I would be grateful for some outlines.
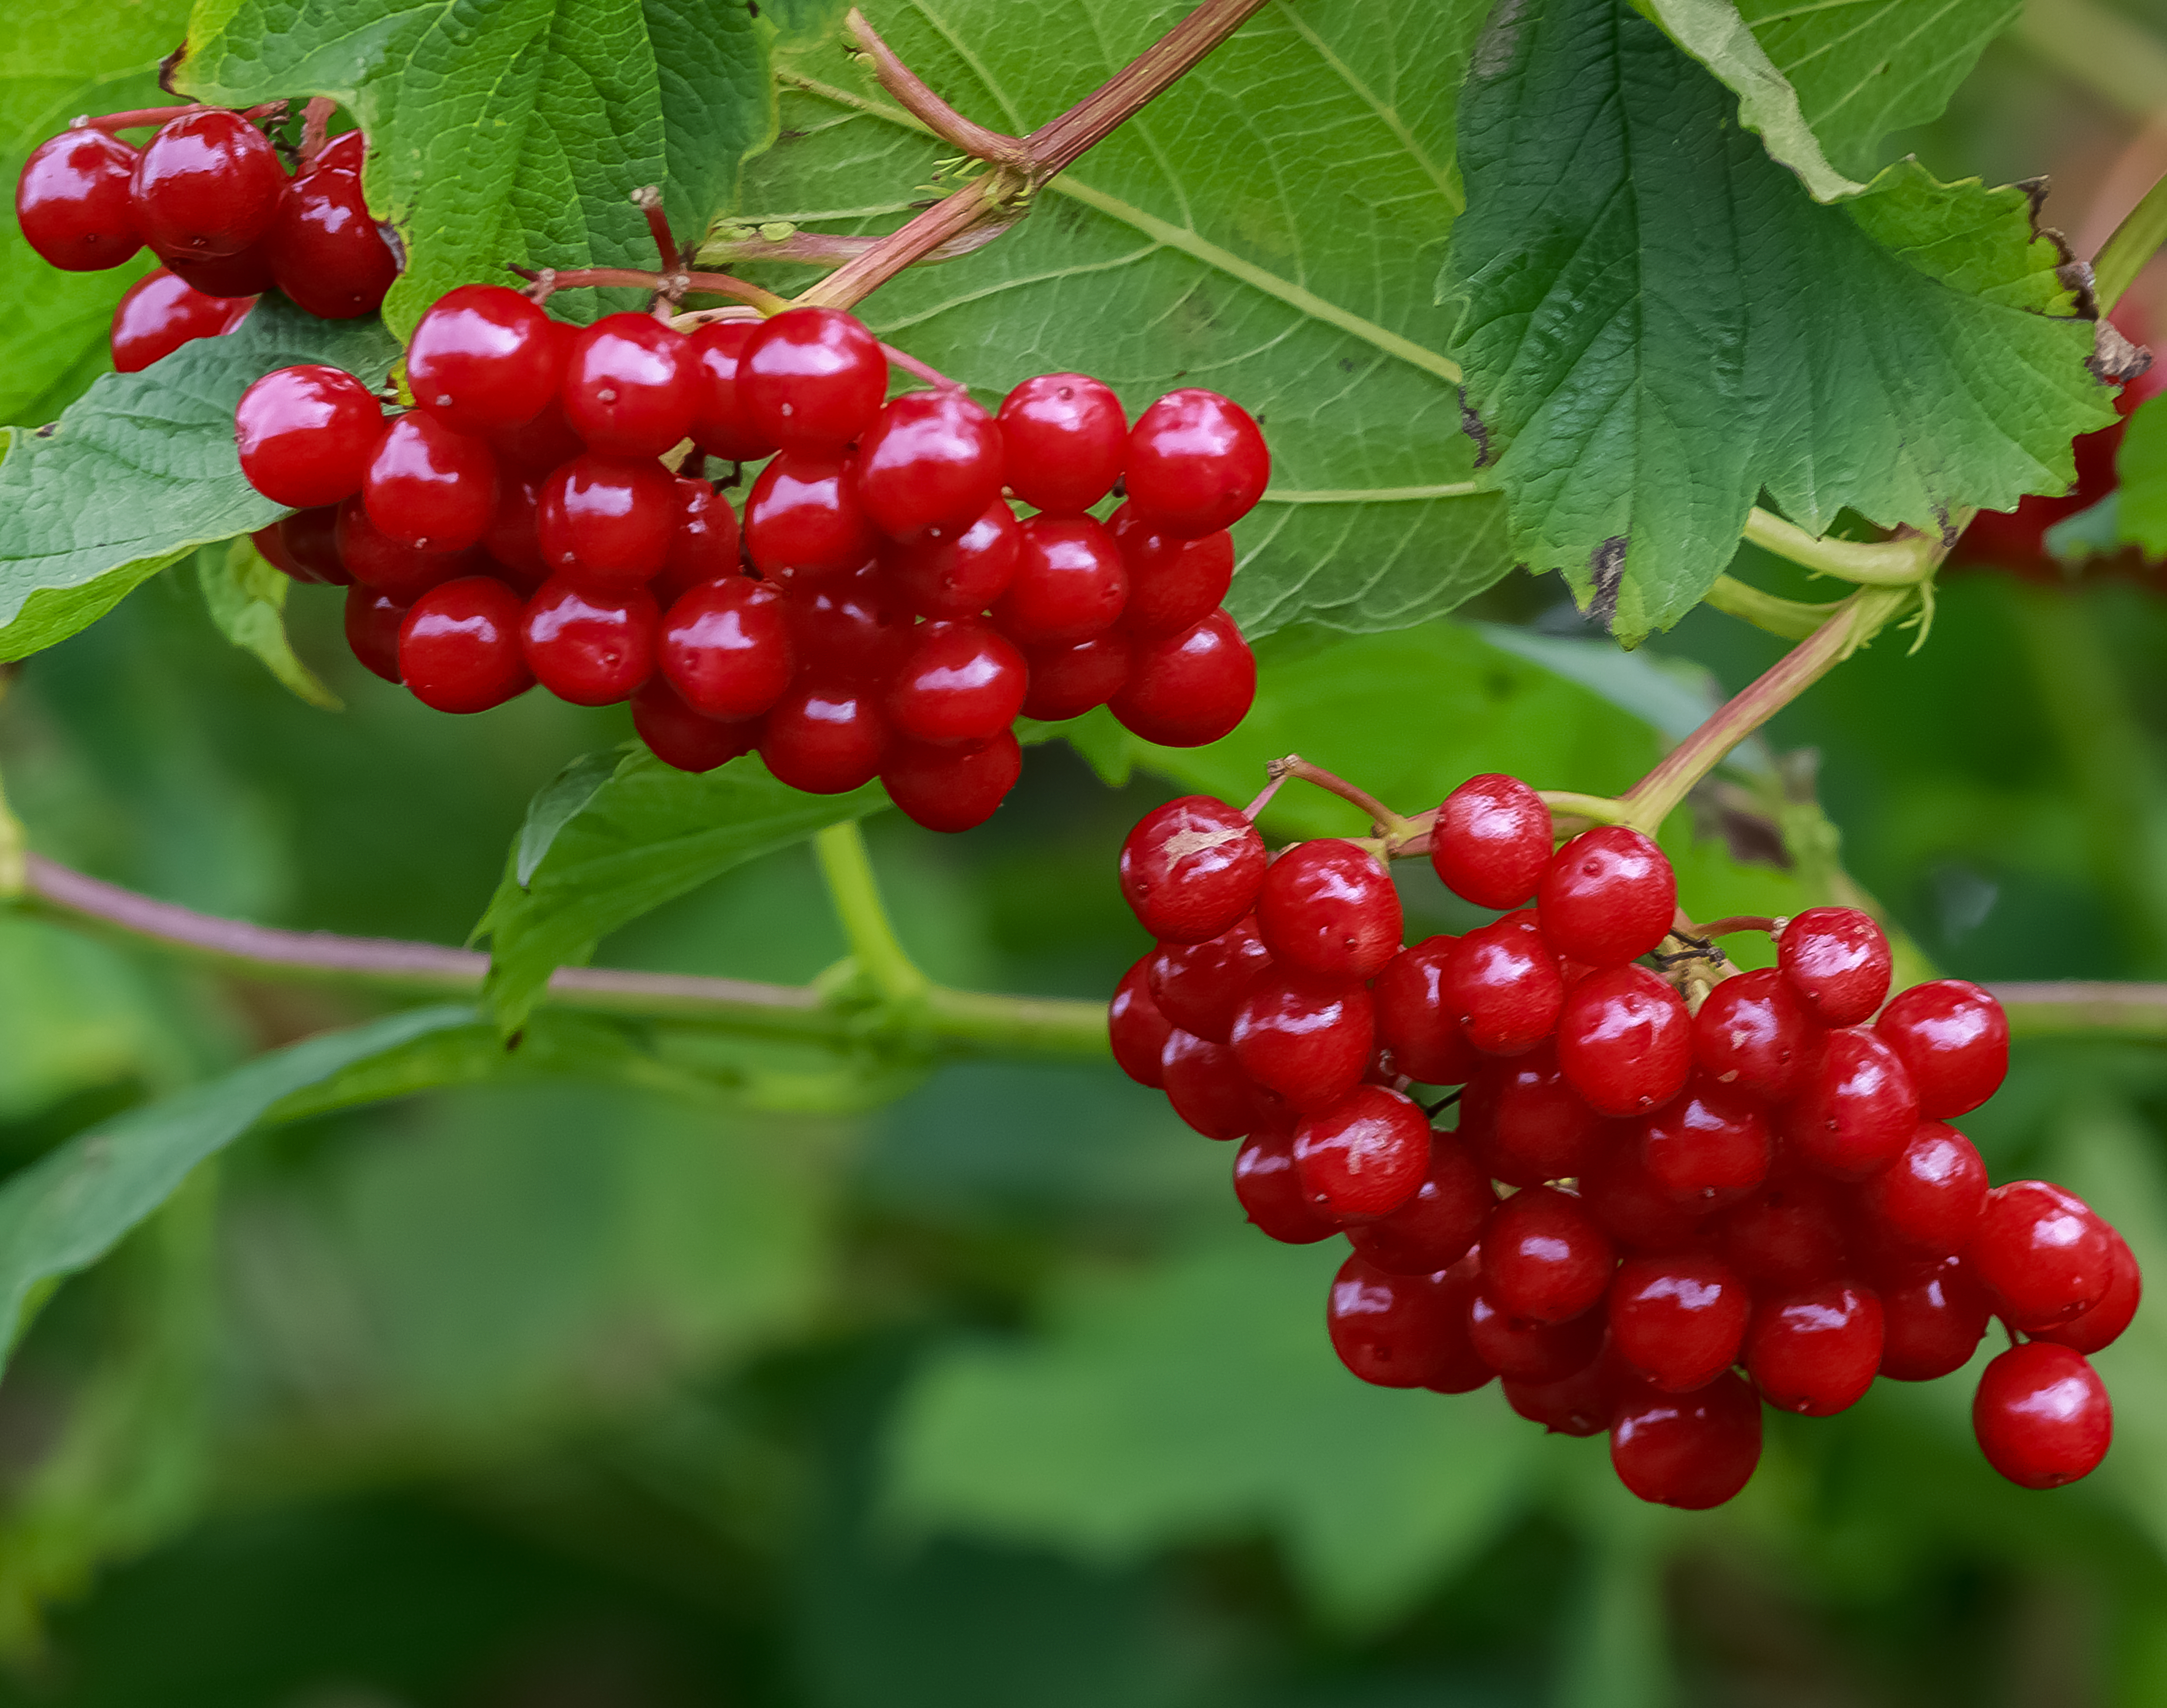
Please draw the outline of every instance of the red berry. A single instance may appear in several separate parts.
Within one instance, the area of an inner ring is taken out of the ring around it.
[[[1431,1134],[1428,1167],[1413,1197],[1379,1219],[1348,1228],[1348,1237],[1357,1253],[1376,1267],[1395,1273],[1427,1275],[1456,1263],[1474,1245],[1497,1199],[1489,1179],[1466,1147],[1451,1134]]]
[[[1174,747],[1198,747],[1221,738],[1238,725],[1255,698],[1257,664],[1233,620],[1221,609],[1179,634],[1140,641],[1132,652],[1129,681],[1110,704],[1118,722],[1147,742]]]
[[[2034,1340],[2002,1352],[1990,1363],[1981,1378],[1973,1408],[1974,1427],[1983,1452],[1997,1473],[2023,1487],[2041,1490],[2058,1487],[2088,1475],[2106,1455],[2112,1439],[2112,1407],[2106,1388],[2085,1356],[2069,1347]]]
[[[379,677],[396,685],[401,684],[398,638],[409,607],[369,587],[356,584],[348,588],[344,602],[344,632],[355,658]]]
[[[1326,1109],[1305,1116],[1295,1129],[1294,1152],[1298,1175],[1311,1207],[1336,1221],[1373,1220],[1401,1207],[1414,1198],[1428,1169],[1431,1134],[1428,1121],[1420,1107],[1402,1094],[1380,1086],[1359,1084]]]
[[[1944,1120],[1983,1105],[2000,1086],[2007,1070],[2009,1044],[2008,1020],[1997,999],[1981,987],[1961,980],[1939,980],[1917,985],[1899,994],[1881,1013],[1873,1028],[1903,1061],[1918,1093],[1922,1116]]]
[[[215,108],[196,108],[166,123],[142,150],[134,166],[132,193],[135,223],[147,244],[169,262],[176,256],[215,258],[236,256],[270,232],[288,188],[287,177],[269,140],[238,113]]]
[[[1517,779],[1498,774],[1486,774],[1467,780],[1449,795],[1438,809],[1430,839],[1430,859],[1439,878],[1454,893],[1481,907],[1501,910],[1518,907],[1533,897],[1552,854],[1552,825],[1549,811],[1535,791]]]
[[[1253,1133],[1242,1141],[1233,1166],[1234,1191],[1250,1222],[1275,1241],[1295,1245],[1314,1244],[1339,1231],[1336,1224],[1317,1215],[1302,1193],[1292,1154],[1292,1129],[1276,1124]],[[1456,1330],[1464,1340],[1464,1329],[1456,1319],[1447,1331]]]
[[[856,497],[854,463],[848,456],[785,452],[771,459],[755,482],[746,501],[744,521],[745,546],[755,565],[771,579],[808,579],[856,569],[873,557],[878,537]]]
[[[1252,910],[1257,901],[1268,864],[1265,847],[1253,824],[1237,809],[1211,797],[1190,795],[1156,807],[1133,828],[1123,843],[1118,864],[1121,893],[1147,932],[1162,941],[1198,942],[1216,936]]]
[[[870,563],[854,572],[785,587],[785,609],[797,658],[819,661],[823,674],[837,680],[864,681],[877,686],[893,675],[919,635],[876,564]]]
[[[1598,1141],[1598,1158],[1579,1179],[1582,1201],[1622,1248],[1639,1253],[1671,1253],[1704,1242],[1710,1224],[1702,1213],[1671,1198],[1645,1170],[1626,1123],[1611,1123]]]
[[[1878,1296],[1870,1289],[1848,1282],[1828,1281],[1812,1287],[1759,1298],[1746,1340],[1743,1362],[1765,1399],[1779,1409],[1809,1416],[1830,1416],[1847,1409],[1864,1395],[1878,1367],[1883,1344],[1883,1313]]]
[[[878,342],[856,317],[829,307],[803,307],[787,310],[760,324],[744,346],[736,377],[738,405],[755,430],[786,451],[834,457],[870,428],[887,392],[887,362]]]
[[[2133,1318],[2142,1298],[2142,1273],[2133,1252],[2117,1230],[2107,1229],[2111,1245],[2111,1274],[2107,1289],[2099,1301],[2063,1324],[2027,1331],[2035,1339],[2051,1341],[2088,1355],[2101,1351],[2117,1339]]]
[[[1041,510],[1074,514],[1086,510],[1107,494],[1121,474],[1129,427],[1124,412],[1113,392],[1096,378],[1079,373],[1059,373],[1028,378],[1009,392],[997,417],[1006,457],[1006,480],[1020,499]]]
[[[1125,973],[1109,1004],[1109,1034],[1116,1063],[1128,1076],[1138,1083],[1155,1089],[1162,1087],[1161,1056],[1173,1027],[1158,1008],[1149,987],[1148,973],[1152,955],[1147,953]]]
[[[1513,915],[1473,930],[1460,939],[1444,959],[1440,985],[1449,1013],[1471,1045],[1491,1055],[1512,1055],[1523,1053],[1552,1035],[1565,996],[1558,964],[1530,915]]]
[[[253,489],[275,503],[295,508],[333,505],[360,490],[384,428],[381,406],[361,382],[336,368],[315,364],[278,369],[251,384],[236,410],[236,432],[241,470]]]
[[[1675,1396],[1636,1384],[1621,1395],[1610,1426],[1613,1469],[1628,1489],[1643,1500],[1691,1510],[1706,1510],[1724,1504],[1743,1489],[1756,1467],[1762,1441],[1760,1404],[1751,1386],[1735,1374],[1727,1372],[1690,1394]]]
[[[1578,1176],[1597,1161],[1606,1124],[1565,1081],[1547,1040],[1522,1055],[1490,1062],[1469,1080],[1461,1103],[1461,1124],[1491,1177],[1522,1187]]]
[[[1856,1026],[1868,1019],[1886,997],[1891,976],[1892,958],[1886,938],[1871,917],[1855,908],[1827,907],[1807,909],[1790,920],[1778,941],[1780,971],[1820,1021],[1832,1027]]]
[[[538,513],[543,480],[515,468],[500,468],[497,504],[480,543],[486,555],[517,584],[530,590],[549,578],[549,568],[540,545]]]
[[[1601,1312],[1589,1312],[1564,1323],[1544,1323],[1513,1316],[1502,1309],[1483,1291],[1475,1291],[1467,1303],[1467,1335],[1472,1350],[1486,1364],[1507,1380],[1541,1385],[1562,1381],[1588,1367],[1601,1353],[1605,1327]],[[1481,1263],[1479,1251],[1463,1260],[1479,1278]]]
[[[24,237],[50,265],[68,271],[105,270],[128,260],[144,243],[132,204],[131,186],[138,151],[107,133],[87,126],[66,131],[40,144],[29,156],[17,184],[16,207]]]
[[[1648,969],[1628,965],[1609,966],[1580,981],[1565,995],[1556,1028],[1558,1059],[1568,1082],[1599,1113],[1619,1117],[1643,1114],[1661,1108],[1683,1088],[1693,1068],[1692,1018],[1677,991]]]
[[[1990,1192],[1985,1210],[1963,1255],[1999,1314],[2026,1333],[2066,1323],[2102,1300],[2113,1277],[2113,1233],[2077,1195],[2045,1182],[2019,1180]]]
[[[532,685],[533,679],[522,656],[520,641],[522,602],[517,593],[494,578],[469,575],[431,590],[415,602],[401,627],[399,644],[400,669],[411,692],[435,710],[456,713],[479,712],[505,702]]]
[[[1847,1250],[1836,1187],[1825,1179],[1799,1169],[1780,1170],[1754,1194],[1715,1219],[1718,1251],[1756,1288],[1793,1289],[1809,1286],[1842,1269]]]
[[[1207,1138],[1227,1142],[1245,1136],[1259,1125],[1259,1107],[1255,1087],[1241,1069],[1230,1047],[1198,1038],[1175,1027],[1162,1054],[1162,1082],[1171,1105],[1182,1120]]]
[[[1828,1032],[1819,1065],[1802,1094],[1778,1111],[1778,1133],[1803,1161],[1840,1180],[1860,1181],[1893,1163],[1913,1134],[1918,1121],[1917,1099],[1902,1062],[1871,1029],[1852,1027]]]
[[[1180,632],[1208,616],[1227,595],[1237,564],[1231,536],[1222,530],[1191,541],[1159,531],[1125,503],[1106,524],[1121,551],[1129,579],[1129,595],[1121,617],[1122,627],[1137,638],[1157,638]]]
[[[458,287],[439,298],[417,324],[407,354],[407,378],[417,405],[459,432],[504,435],[534,423],[554,426],[562,419],[552,406],[564,367],[572,328],[550,320],[543,309],[518,293],[501,286],[476,284]],[[575,439],[562,453],[544,458],[550,468],[579,452]],[[531,460],[514,455],[512,460],[531,467]]]
[[[1191,387],[1158,399],[1138,420],[1129,437],[1123,463],[1127,496],[1139,514],[1165,531],[1193,539],[1227,527],[1252,510],[1268,484],[1270,463],[1263,436],[1246,411],[1218,394]]]
[[[585,447],[569,426],[554,394],[532,419],[521,426],[494,431],[488,436],[503,466],[543,476],[585,453]]]
[[[1253,978],[1233,1012],[1228,1040],[1248,1075],[1305,1113],[1332,1108],[1362,1081],[1375,1049],[1374,1018],[1370,995],[1359,983],[1324,980],[1275,969]]]
[[[1608,1323],[1613,1344],[1623,1360],[1643,1379],[1667,1393],[1685,1393],[1703,1388],[1737,1360],[1753,1307],[1744,1280],[1729,1265],[1709,1252],[1687,1252],[1663,1256],[1628,1257],[1618,1270],[1608,1297]]]
[[[377,311],[398,271],[396,261],[366,208],[358,167],[327,163],[328,155],[293,181],[263,246],[278,288],[309,313],[327,319],[355,318]]]
[[[1694,1020],[1693,1044],[1698,1064],[1711,1077],[1746,1096],[1768,1102],[1783,1102],[1802,1087],[1817,1060],[1821,1029],[1783,975],[1774,968],[1746,972],[1719,982],[1709,991]]]
[[[1021,523],[1015,572],[1009,587],[993,611],[995,622],[1013,639],[1026,646],[1070,645],[1106,632],[1118,621],[1128,594],[1127,575],[1121,553],[1105,528],[1090,517],[1039,516]]]
[[[654,671],[658,615],[653,597],[642,588],[601,592],[558,577],[545,583],[527,602],[520,637],[527,664],[542,685],[558,698],[579,706],[606,706],[626,700]]]
[[[673,476],[652,460],[619,458],[587,452],[556,469],[541,484],[537,526],[541,552],[552,573],[571,575],[601,586],[633,586],[650,579],[666,563],[677,525],[678,500]]]
[[[1259,926],[1274,957],[1290,966],[1327,978],[1366,980],[1381,970],[1400,947],[1402,910],[1388,872],[1375,858],[1348,841],[1327,838],[1303,843],[1286,850],[1265,870],[1257,903]]]
[[[893,802],[916,823],[927,829],[958,833],[989,819],[1020,776],[1022,750],[1012,732],[1003,731],[981,744],[962,747],[898,740],[890,744],[879,775]]]
[[[912,632],[909,645],[888,686],[884,704],[888,718],[899,731],[914,739],[940,743],[967,743],[985,741],[1009,728],[1019,713],[1027,687],[1023,658],[1007,640],[981,619],[962,619],[925,623]]]
[[[800,678],[766,713],[758,748],[772,775],[790,786],[813,794],[840,794],[868,784],[877,775],[889,736],[876,695],[865,687],[850,684],[827,685]]]
[[[677,502],[677,521],[665,560],[650,590],[665,606],[682,594],[706,582],[736,577],[740,572],[739,521],[726,498],[706,480],[680,476],[673,482]]]
[[[703,453],[740,463],[767,457],[777,449],[777,443],[755,428],[738,393],[737,380],[744,348],[757,329],[757,322],[740,320],[709,323],[697,327],[689,336],[690,354],[697,375],[695,410],[690,431]]]
[[[1344,1261],[1332,1286],[1327,1325],[1334,1349],[1350,1372],[1364,1381],[1383,1387],[1412,1388],[1462,1378],[1472,1360],[1466,1354],[1464,1333],[1454,1333],[1465,1309],[1466,1280],[1440,1274],[1417,1277],[1394,1274],[1376,1269],[1355,1255]],[[1448,1391],[1466,1391],[1465,1384]]]
[[[441,553],[425,551],[384,535],[368,518],[359,494],[339,504],[335,511],[334,537],[340,560],[356,582],[377,590],[403,605],[411,604],[425,592],[454,579],[485,573],[478,554],[469,551]]]
[[[371,521],[388,537],[427,551],[457,551],[479,543],[495,517],[498,475],[493,454],[485,441],[454,431],[430,414],[416,410],[394,420],[378,442],[364,477],[361,493]]]
[[[120,299],[113,315],[110,341],[114,371],[124,373],[139,372],[190,341],[223,334],[234,308],[230,301],[202,294],[167,269],[160,267],[140,278]]]
[[[1638,1139],[1641,1158],[1650,1174],[1671,1197],[1695,1207],[1713,1209],[1735,1203],[1761,1185],[1769,1172],[1773,1146],[1767,1121],[1761,1108],[1702,1075],[1690,1080],[1684,1093],[1640,1121]]]
[[[1379,1037],[1402,1071],[1422,1083],[1444,1086],[1463,1084],[1475,1073],[1483,1059],[1460,1029],[1445,995],[1443,972],[1458,939],[1439,935],[1400,950],[1376,976],[1374,988]]]
[[[1587,1311],[1601,1298],[1614,1269],[1616,1251],[1608,1235],[1578,1197],[1548,1186],[1535,1186],[1518,1192],[1501,1203],[1482,1233],[1484,1292],[1499,1308],[1514,1316],[1532,1321],[1560,1323]]]
[[[1985,1296],[1958,1257],[1927,1261],[1882,1277],[1878,1288],[1884,1310],[1884,1343],[1878,1373],[1896,1381],[1931,1381],[1960,1368],[1970,1360],[1988,1326],[1990,1309]]]
[[[1002,436],[989,415],[959,389],[941,388],[903,394],[887,403],[857,444],[858,497],[867,516],[882,531],[897,541],[913,541],[930,529],[957,530],[967,527],[1000,497],[1003,483]]]
[[[1273,965],[1252,917],[1244,917],[1216,938],[1199,944],[1163,943],[1149,959],[1148,976],[1153,999],[1172,1024],[1216,1043],[1230,1044],[1236,1012],[1244,997]],[[1348,1083],[1361,1076],[1359,1070]]]
[[[1988,1172],[1975,1148],[1963,1135],[1937,1121],[1922,1120],[1894,1164],[1864,1181],[1858,1192],[1858,1205],[1873,1232],[1915,1254],[1939,1257],[1963,1251],[1980,1224],[1989,1191]]]
[[[1015,575],[1021,532],[1006,502],[997,499],[962,530],[934,527],[909,544],[891,547],[883,556],[884,567],[903,598],[922,616],[938,618],[978,615],[993,605],[1007,590]]]
[[[1126,682],[1130,671],[1131,642],[1126,636],[1116,631],[1070,646],[1030,648],[1025,653],[1029,684],[1022,710],[1025,717],[1051,722],[1066,721],[1110,701]]]
[[[355,579],[340,558],[336,536],[337,506],[325,506],[290,512],[270,529],[279,546],[276,553],[266,547],[265,555],[298,580],[321,584],[350,585]]]
[[[218,299],[253,299],[273,288],[275,283],[270,264],[268,242],[260,242],[230,256],[204,257],[176,253],[162,256],[168,268],[200,293]]]
[[[663,675],[657,672],[632,696],[634,729],[655,756],[677,769],[696,773],[706,772],[753,750],[760,737],[760,725],[757,720],[730,722],[707,717],[688,705]]]
[[[688,437],[700,394],[697,369],[685,336],[648,315],[619,312],[574,331],[567,341],[559,395],[567,421],[593,451],[627,457],[657,457]]]
[[[1670,930],[1677,905],[1676,880],[1668,859],[1653,843],[1637,831],[1621,826],[1601,826],[1575,837],[1555,854],[1539,880],[1537,905],[1545,937],[1559,955],[1599,968],[1630,961],[1654,949]]]

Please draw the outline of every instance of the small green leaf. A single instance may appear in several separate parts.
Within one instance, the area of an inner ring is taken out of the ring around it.
[[[2167,557],[2167,408],[2158,397],[2140,405],[2130,418],[2117,455],[2117,491],[2109,501],[2118,500],[2113,534],[2117,542],[2138,545],[2149,559]]]
[[[264,558],[250,536],[243,535],[220,547],[204,547],[195,555],[199,583],[213,622],[232,644],[257,656],[277,679],[305,702],[325,710],[343,710],[342,701],[294,652],[284,627],[284,606],[292,579]]]
[[[515,846],[513,878],[522,890],[528,887],[534,873],[564,826],[584,810],[617,770],[625,755],[620,748],[588,754],[574,759],[533,797]]]

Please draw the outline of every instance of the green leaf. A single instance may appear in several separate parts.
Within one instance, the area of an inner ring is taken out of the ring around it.
[[[198,547],[254,530],[282,515],[282,509],[253,491],[241,476],[233,441],[233,412],[241,394],[262,373],[296,362],[330,362],[375,383],[384,376],[397,347],[376,322],[316,320],[276,296],[265,298],[233,335],[191,342],[140,373],[103,376],[48,430],[0,429],[0,659],[22,658],[88,626],[140,583]]]
[[[2148,559],[2167,556],[2167,410],[2157,397],[2141,405],[2131,415],[2117,455],[2117,491],[2108,500],[2117,503],[2113,537],[2119,542],[2138,545]]]
[[[470,1008],[439,1007],[397,1014],[372,1023],[320,1037],[266,1055],[216,1080],[117,1117],[72,1139],[0,1184],[0,1319],[10,1346],[24,1326],[26,1304],[43,1297],[59,1279],[89,1266],[173,1193],[196,1166],[246,1132],[278,1101],[351,1065],[432,1031],[471,1021]]]
[[[557,965],[585,964],[600,939],[612,930],[744,861],[806,838],[821,828],[878,810],[887,803],[877,784],[834,797],[808,795],[776,781],[751,755],[701,775],[678,771],[641,750],[620,760],[612,775],[559,829],[523,886],[518,877],[521,844],[515,844],[503,880],[474,933],[490,939],[493,956],[485,998],[501,1027],[510,1032],[524,1022]]]
[[[1184,383],[1216,387],[1258,415],[1274,453],[1272,494],[1235,531],[1242,563],[1228,605],[1252,637],[1306,620],[1357,632],[1394,629],[1449,611],[1508,570],[1502,505],[1490,495],[1460,495],[1474,471],[1433,279],[1463,197],[1454,162],[1454,103],[1488,0],[1396,0],[1357,8],[1301,0],[1264,9],[1181,82],[1037,193],[1030,216],[971,255],[893,279],[863,307],[875,327],[993,402],[1027,375],[1068,368],[1103,375],[1132,411]],[[749,167],[737,219],[847,234],[891,230],[906,218],[948,147],[929,138],[826,44],[786,63],[781,141]],[[1167,29],[1172,16],[1152,0],[1089,0],[1036,13],[1025,29],[1002,0],[963,0],[931,11],[899,7],[876,21],[909,64],[972,117],[1012,133],[1030,130],[1087,93]],[[776,283],[793,289],[805,275],[791,268]],[[719,242],[716,264],[742,264]]]
[[[204,547],[196,556],[197,576],[210,618],[232,644],[258,657],[276,679],[306,703],[326,710],[342,710],[342,701],[293,651],[284,625],[284,605],[293,580],[268,562],[257,548],[251,536],[236,537],[224,547]]]
[[[177,83],[192,96],[236,107],[279,96],[329,95],[347,108],[371,139],[364,183],[371,209],[394,223],[408,262],[384,303],[385,319],[404,332],[443,291],[464,282],[502,280],[506,266],[654,267],[655,248],[630,194],[644,185],[661,186],[672,225],[689,235],[729,199],[743,157],[773,135],[774,105],[766,61],[769,31],[744,5],[702,5],[688,0],[527,0],[468,9],[395,0],[230,0],[199,11]],[[579,291],[553,299],[553,306],[578,320],[637,299]]]
[[[2107,394],[2090,370],[2095,330],[2058,272],[2065,256],[2032,229],[2025,192],[1937,183],[1913,162],[1889,168],[1856,200],[1825,208],[1735,126],[1729,93],[1619,0],[1529,0],[1488,41],[1460,115],[1470,209],[1459,224],[1440,288],[1464,308],[1453,348],[1467,368],[1466,401],[1486,452],[1486,478],[1509,497],[1514,554],[1536,571],[1562,568],[1581,601],[1629,644],[1677,620],[1703,595],[1732,557],[1747,511],[1763,493],[1803,527],[1822,533],[1847,506],[1879,525],[1943,531],[1958,507],[2011,508],[2025,492],[2062,489],[2073,477],[2070,437],[2112,420]]]
[[[617,770],[625,755],[620,748],[587,754],[574,759],[532,798],[514,849],[513,878],[522,890],[528,886],[534,873],[564,826],[584,810]]]

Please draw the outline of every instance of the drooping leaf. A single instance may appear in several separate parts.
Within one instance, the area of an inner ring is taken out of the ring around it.
[[[522,0],[469,8],[391,0],[233,0],[199,12],[177,82],[198,98],[237,106],[280,96],[328,95],[349,109],[371,140],[364,182],[371,209],[398,229],[408,262],[385,302],[386,320],[404,332],[445,289],[471,281],[503,281],[507,263],[559,268],[656,266],[654,246],[630,194],[644,185],[662,186],[672,227],[690,235],[728,200],[743,157],[772,135],[774,106],[766,61],[769,29],[744,5],[697,5],[688,0]],[[579,291],[554,300],[560,312],[576,320],[629,304]]]
[[[1942,531],[1958,506],[2009,508],[2026,492],[2062,489],[2072,477],[2069,438],[2111,420],[2108,392],[2091,374],[2094,330],[2062,275],[2060,250],[2032,231],[2024,192],[1937,184],[1913,162],[1889,168],[1856,200],[1824,208],[1735,124],[1730,93],[1619,0],[1534,0],[1497,16],[1460,115],[1470,209],[1457,225],[1441,288],[1464,308],[1454,343],[1490,482],[1508,495],[1515,555],[1537,571],[1562,568],[1581,601],[1629,642],[1671,623],[1699,599],[1730,558],[1747,510],[1765,489],[1790,518],[1818,534],[1848,505],[1879,524]]]
[[[581,812],[616,773],[624,756],[620,750],[603,750],[576,757],[533,798],[517,840],[512,868],[514,880],[525,889],[559,833],[570,821]]]
[[[342,710],[342,701],[294,652],[285,630],[283,611],[292,579],[265,559],[249,536],[241,536],[221,547],[204,547],[196,554],[198,580],[213,622],[232,644],[258,657],[274,678],[305,702],[326,710]]]
[[[233,411],[243,390],[264,372],[297,362],[327,362],[378,383],[397,348],[376,321],[319,321],[277,296],[266,297],[233,335],[193,341],[138,374],[103,376],[48,430],[4,429],[4,460],[0,460],[0,658],[21,658],[85,627],[145,579],[198,547],[263,526],[283,510],[249,487],[241,473],[233,437]]]

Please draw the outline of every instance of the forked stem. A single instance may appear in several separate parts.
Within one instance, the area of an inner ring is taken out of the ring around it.
[[[908,112],[935,135],[975,158],[1027,172],[1031,164],[1029,145],[1022,140],[983,126],[958,112],[914,73],[887,45],[859,9],[853,8],[844,20],[844,29],[856,50],[870,61],[877,81]]]

